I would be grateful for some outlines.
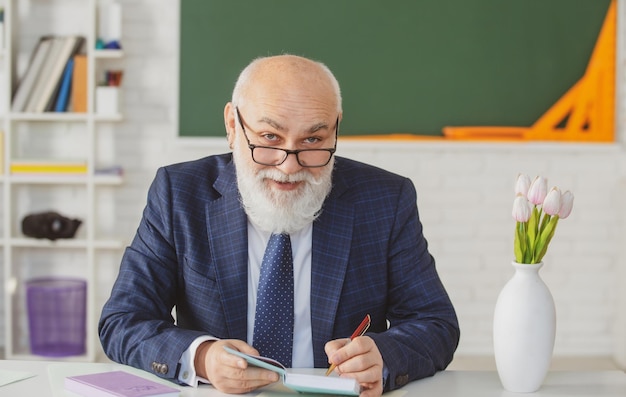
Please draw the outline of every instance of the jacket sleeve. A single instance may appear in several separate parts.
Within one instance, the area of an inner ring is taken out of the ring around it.
[[[384,390],[392,390],[402,386],[411,381],[433,375],[437,371],[445,369],[452,359],[460,338],[459,326],[455,311],[435,268],[435,261],[428,251],[417,209],[415,188],[409,180],[404,181],[396,206],[397,210],[390,238],[388,256],[388,306],[386,316],[390,327],[383,332],[369,334],[375,341],[383,357],[388,373]]]
[[[172,313],[175,303],[179,266],[175,252],[172,233],[171,220],[172,215],[171,190],[166,169],[160,169],[149,190],[147,203],[135,237],[123,256],[118,276],[114,284],[110,297],[103,307],[98,329],[101,342],[107,356],[117,362],[140,368],[164,378],[176,381],[178,362],[182,354],[196,337],[201,336],[200,332],[180,328],[176,326]]]

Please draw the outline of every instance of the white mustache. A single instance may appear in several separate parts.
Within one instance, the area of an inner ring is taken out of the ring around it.
[[[322,183],[322,178],[317,179],[307,171],[300,171],[294,174],[289,175],[284,173],[277,169],[264,169],[258,172],[257,177],[261,178],[275,180],[273,181],[284,183],[291,183],[300,182],[304,181],[317,186]]]

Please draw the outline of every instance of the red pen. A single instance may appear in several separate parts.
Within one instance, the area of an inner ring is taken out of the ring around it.
[[[369,314],[366,314],[365,318],[362,321],[356,329],[352,334],[350,338],[350,340],[352,340],[357,337],[363,335],[368,329],[371,323],[371,318]],[[336,366],[335,364],[331,364],[326,373],[326,377],[327,376],[334,370]]]

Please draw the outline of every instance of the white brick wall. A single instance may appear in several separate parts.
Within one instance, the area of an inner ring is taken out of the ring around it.
[[[491,331],[493,310],[497,294],[511,275],[512,241],[514,222],[510,216],[515,178],[518,172],[547,176],[549,183],[573,191],[576,197],[572,215],[560,223],[541,272],[556,301],[558,321],[555,355],[611,355],[626,362],[626,321],[624,317],[626,298],[623,286],[626,264],[622,254],[626,216],[626,159],[623,144],[600,145],[527,143],[505,144],[431,142],[393,143],[339,142],[338,154],[375,164],[411,178],[417,187],[419,209],[431,251],[436,258],[440,274],[456,306],[462,330],[458,355],[488,355],[492,353]],[[145,203],[146,190],[158,166],[226,151],[227,147],[223,138],[181,141],[175,138],[177,106],[178,0],[124,0],[123,5],[124,22],[125,73],[123,89],[126,119],[114,132],[116,159],[125,167],[126,183],[116,191],[116,227],[126,240],[132,238]],[[114,279],[119,259],[113,254],[99,272],[100,283],[98,293],[102,305]],[[622,73],[618,86],[620,136],[624,136],[626,73]],[[619,68],[626,71],[626,56],[621,42]],[[626,8],[620,7],[620,20],[625,20]]]

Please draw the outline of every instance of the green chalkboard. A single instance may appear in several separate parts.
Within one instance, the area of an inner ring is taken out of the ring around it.
[[[247,0],[181,0],[179,136],[224,136],[223,110],[239,72],[252,59],[258,56],[288,53],[306,56],[327,63],[342,85],[344,116],[340,134],[361,135],[403,133],[440,136],[445,125],[483,125],[529,126],[583,75],[609,5],[609,0]]]

